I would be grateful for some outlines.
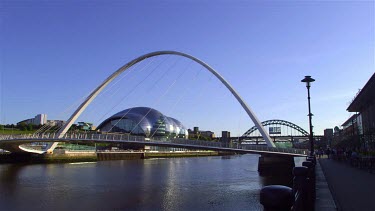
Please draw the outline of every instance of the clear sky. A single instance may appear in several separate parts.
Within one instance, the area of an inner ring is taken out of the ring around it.
[[[311,88],[313,123],[316,134],[322,134],[324,129],[340,125],[351,115],[345,110],[360,88],[364,86],[375,70],[375,1],[143,1],[1,1],[0,3],[0,69],[1,73],[0,84],[0,124],[16,123],[40,113],[46,113],[49,119],[67,119],[72,110],[69,106],[78,106],[77,102],[91,91],[113,72],[130,60],[147,53],[160,50],[175,50],[190,54],[202,60],[214,68],[234,87],[253,110],[261,121],[272,119],[283,119],[308,129],[307,93],[305,85],[299,81],[307,74],[316,79]],[[95,102],[80,120],[98,123],[104,118],[130,106],[150,106],[178,119],[188,127],[198,126],[202,129],[215,131],[230,130],[233,135],[240,135],[254,125],[239,105],[218,82],[203,74],[191,85],[178,82],[182,91],[187,85],[193,90],[174,108],[175,101],[164,99],[157,104],[148,97],[132,99],[113,109],[115,105],[109,104],[122,98]],[[197,68],[182,77],[193,83]],[[126,77],[118,84],[125,84],[120,93],[131,85]],[[183,60],[178,70],[191,64]],[[140,89],[138,95],[147,95],[147,89]],[[108,110],[95,109],[96,104]],[[174,83],[165,79],[164,85]],[[203,92],[194,98],[196,92]],[[145,76],[140,73],[134,77]]]

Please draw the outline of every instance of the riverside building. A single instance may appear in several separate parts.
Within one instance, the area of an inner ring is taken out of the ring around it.
[[[347,111],[352,112],[356,112],[355,119],[349,122],[358,122],[357,124],[361,127],[357,127],[357,131],[353,131],[353,134],[358,134],[361,139],[364,148],[371,150],[375,150],[375,72],[365,85],[356,96],[347,109]]]
[[[131,133],[129,134],[144,136],[148,138],[152,137],[184,138],[187,137],[188,133],[187,129],[183,126],[181,122],[176,119],[167,116],[156,110],[152,108],[146,107],[134,107],[122,111],[115,114],[102,122],[102,123],[96,128],[102,132],[110,132]]]

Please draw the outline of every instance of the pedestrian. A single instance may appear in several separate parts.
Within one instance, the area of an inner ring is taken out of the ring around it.
[[[326,151],[327,158],[330,159],[330,156],[331,152],[330,148],[327,148]]]

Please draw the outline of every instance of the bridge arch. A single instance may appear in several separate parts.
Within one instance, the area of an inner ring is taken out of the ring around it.
[[[299,132],[303,135],[308,136],[309,134],[308,132],[299,126],[291,122],[283,120],[276,119],[274,120],[269,120],[261,122],[262,126],[275,125],[281,125],[286,126],[298,131]],[[251,133],[255,132],[258,128],[255,126],[254,126],[251,128],[242,135],[243,137],[247,137],[250,136]]]
[[[176,55],[188,58],[198,63],[203,66],[207,70],[213,74],[216,78],[220,80],[238,101],[257,127],[262,135],[268,146],[275,147],[275,144],[271,140],[271,139],[254,113],[241,97],[234,89],[220,74],[207,64],[197,58],[187,54],[175,51],[157,51],[150,53],[146,54],[134,59],[123,66],[113,73],[98,86],[84,101],[71,116],[67,121],[65,125],[60,129],[58,133],[59,137],[63,137],[64,135],[85,109],[106,86],[123,72],[134,65],[148,58],[161,55]],[[53,149],[57,146],[57,141],[49,146],[48,152],[52,153]]]

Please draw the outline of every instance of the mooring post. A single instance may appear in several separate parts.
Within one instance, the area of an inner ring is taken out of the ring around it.
[[[260,202],[263,206],[265,211],[290,211],[294,203],[294,197],[292,188],[286,186],[278,185],[269,185],[271,186],[266,186],[261,189],[260,196]]]
[[[307,195],[308,188],[307,187],[309,181],[308,176],[308,171],[309,171],[307,167],[301,166],[303,167],[295,167],[293,170],[293,176],[294,174],[293,183],[293,194],[295,197],[295,201],[293,207],[293,211],[299,211],[308,210]]]
[[[315,165],[310,161],[306,161],[302,163],[302,165],[308,168],[308,188],[307,192],[308,206],[309,210],[313,211],[314,209],[316,192],[315,189]]]

